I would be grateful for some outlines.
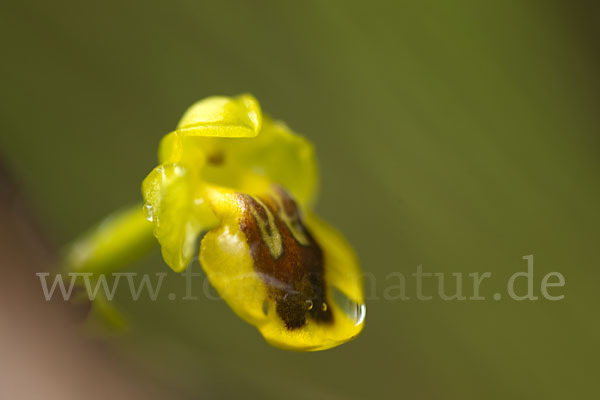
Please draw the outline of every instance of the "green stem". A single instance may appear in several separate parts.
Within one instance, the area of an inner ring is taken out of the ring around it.
[[[109,273],[124,267],[134,262],[150,251],[158,243],[153,235],[153,224],[146,219],[141,203],[120,211],[109,216],[93,229],[73,242],[66,251],[64,268],[69,272],[80,272]]]

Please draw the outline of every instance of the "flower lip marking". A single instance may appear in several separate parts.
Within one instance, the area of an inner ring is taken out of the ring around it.
[[[283,188],[276,186],[270,194],[259,199],[246,194],[239,194],[239,200],[242,205],[243,214],[240,220],[240,227],[246,236],[255,268],[268,288],[268,296],[276,305],[275,310],[288,330],[304,327],[307,316],[318,323],[333,323],[333,315],[327,303],[324,275],[324,259],[322,250],[302,222],[299,210],[295,202]],[[280,247],[278,252],[272,252],[274,238],[279,238]],[[313,307],[314,304],[325,304],[325,307]]]
[[[271,255],[274,259],[278,259],[281,255],[283,250],[281,234],[275,222],[275,218],[272,211],[261,201],[257,198],[252,198],[251,205],[249,208],[250,212],[254,218],[259,229],[262,240],[268,248]]]

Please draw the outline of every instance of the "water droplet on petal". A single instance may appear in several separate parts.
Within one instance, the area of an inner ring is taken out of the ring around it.
[[[153,222],[154,219],[153,206],[149,204],[145,204],[143,210],[147,220],[151,222]]]
[[[351,299],[345,294],[341,291],[335,287],[333,287],[331,292],[333,301],[335,302],[346,315],[350,319],[355,322],[355,325],[359,325],[363,323],[366,315],[366,308],[365,304],[356,302]]]

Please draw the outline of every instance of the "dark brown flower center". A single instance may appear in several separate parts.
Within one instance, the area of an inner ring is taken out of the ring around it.
[[[254,264],[254,268],[268,288],[269,297],[275,302],[275,310],[289,330],[305,326],[307,316],[320,323],[333,323],[333,316],[326,299],[324,273],[324,259],[322,250],[304,225],[297,204],[283,188],[276,186],[268,196],[256,197],[239,193],[239,200],[243,207],[243,214],[240,221],[240,227],[246,236]]]

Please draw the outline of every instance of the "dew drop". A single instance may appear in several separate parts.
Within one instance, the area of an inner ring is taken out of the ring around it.
[[[322,309],[322,311],[327,311],[328,307],[326,303],[324,302],[323,302],[321,307]]]
[[[341,291],[335,287],[333,287],[331,292],[333,300],[346,315],[350,319],[355,322],[355,325],[359,325],[363,323],[366,315],[366,308],[365,304],[356,302],[351,299],[345,294]]]
[[[149,204],[145,204],[143,208],[143,211],[148,221],[153,222],[154,219],[153,206]]]

